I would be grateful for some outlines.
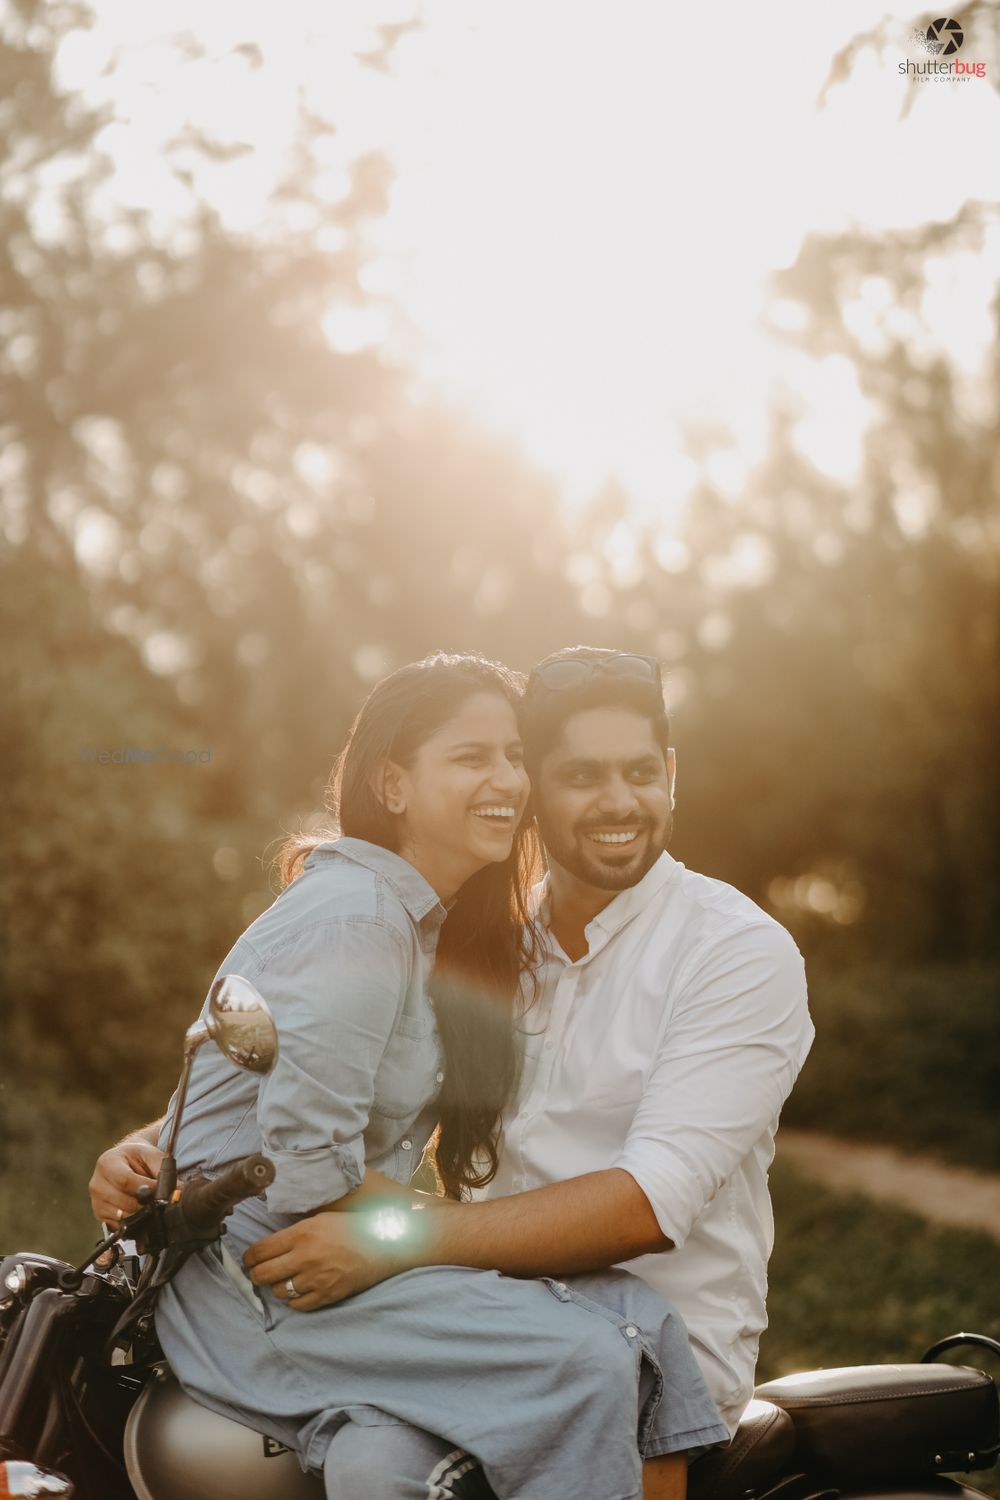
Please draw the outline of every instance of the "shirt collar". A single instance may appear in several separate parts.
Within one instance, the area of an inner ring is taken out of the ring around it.
[[[411,864],[399,855],[381,846],[354,837],[341,837],[317,846],[313,853],[331,853],[339,855],[385,878],[395,891],[404,907],[416,923],[438,928],[448,914],[437,893],[423,875]]]
[[[637,884],[618,893],[613,899],[585,928],[589,952],[584,958],[592,957],[616,933],[648,906],[655,896],[684,866],[665,851]],[[532,890],[532,905],[536,921],[547,935],[551,909],[550,878],[548,874]]]

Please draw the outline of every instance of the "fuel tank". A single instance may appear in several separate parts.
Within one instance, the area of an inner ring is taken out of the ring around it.
[[[187,1395],[165,1364],[159,1366],[130,1412],[124,1435],[124,1455],[129,1478],[139,1500],[247,1500],[324,1500],[324,1486],[320,1477],[303,1472],[294,1453],[252,1429],[203,1407]]]

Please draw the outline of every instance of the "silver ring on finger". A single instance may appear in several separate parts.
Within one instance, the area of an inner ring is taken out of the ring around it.
[[[291,1300],[304,1294],[300,1290],[296,1288],[293,1276],[286,1279],[285,1285],[288,1296]]]

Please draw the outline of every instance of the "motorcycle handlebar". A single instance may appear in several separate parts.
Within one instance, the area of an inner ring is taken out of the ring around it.
[[[261,1154],[252,1154],[236,1162],[219,1177],[212,1180],[197,1178],[183,1185],[179,1205],[189,1227],[197,1233],[207,1232],[226,1217],[239,1202],[264,1190],[274,1180],[275,1168],[271,1161]]]

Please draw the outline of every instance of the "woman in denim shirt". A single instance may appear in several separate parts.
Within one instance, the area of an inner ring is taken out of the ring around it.
[[[277,1167],[273,1185],[234,1211],[225,1241],[194,1256],[160,1297],[155,1322],[165,1354],[184,1388],[201,1403],[267,1433],[296,1451],[304,1467],[323,1472],[330,1500],[375,1495],[350,1474],[350,1430],[404,1423],[440,1438],[434,1462],[456,1444],[475,1455],[499,1500],[633,1500],[642,1493],[641,1453],[653,1439],[658,1454],[727,1437],[689,1348],[683,1323],[645,1284],[621,1271],[587,1278],[587,1296],[548,1280],[526,1281],[459,1267],[428,1267],[402,1274],[338,1303],[298,1314],[293,1302],[310,1292],[292,1279],[268,1292],[253,1287],[240,1262],[250,1244],[318,1210],[370,1210],[376,1235],[419,1226],[408,1181],[434,1131],[438,1180],[449,1199],[493,1177],[497,1118],[518,1077],[512,1012],[522,973],[533,957],[524,904],[534,852],[531,829],[519,828],[529,792],[514,715],[521,681],[507,669],[476,657],[437,657],[399,670],[375,688],[355,722],[332,783],[341,837],[293,841],[283,855],[284,890],[238,941],[218,970],[251,979],[272,1007],[281,1045],[275,1070],[265,1077],[233,1071],[213,1048],[197,1054],[177,1150],[180,1172],[216,1174],[242,1155],[263,1149]],[[663,1411],[661,1365],[669,1365],[671,1401]],[[433,1487],[430,1471],[425,1493],[462,1494],[462,1488]],[[683,1493],[683,1458],[678,1452],[677,1493]]]

